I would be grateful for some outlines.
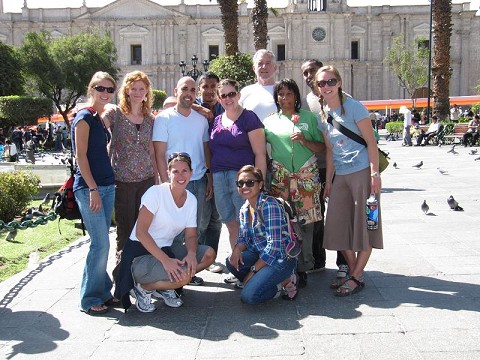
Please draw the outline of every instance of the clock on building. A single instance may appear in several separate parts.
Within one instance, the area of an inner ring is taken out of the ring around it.
[[[326,32],[324,28],[320,27],[316,27],[312,32],[312,37],[315,41],[319,42],[324,40],[326,36]]]

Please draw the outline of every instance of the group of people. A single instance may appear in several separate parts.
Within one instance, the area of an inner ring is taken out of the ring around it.
[[[367,230],[365,207],[361,206],[371,194],[375,194],[380,208],[381,180],[378,165],[378,151],[368,112],[362,104],[342,91],[342,78],[337,70],[316,60],[307,60],[302,67],[304,78],[311,91],[303,100],[298,86],[291,78],[275,82],[276,66],[274,53],[259,49],[252,59],[257,83],[240,89],[238,82],[206,72],[196,82],[190,77],[182,77],[174,90],[174,96],[165,99],[164,108],[155,119],[151,113],[152,97],[150,81],[144,73],[135,71],[126,75],[118,92],[119,106],[110,105],[117,88],[116,81],[108,73],[96,72],[88,86],[89,106],[78,112],[72,125],[72,144],[76,160],[74,193],[91,240],[81,286],[81,310],[92,315],[103,314],[111,307],[129,308],[132,295],[138,310],[149,313],[156,309],[151,297],[163,300],[170,307],[182,306],[183,286],[204,284],[197,273],[205,269],[221,273],[224,267],[216,262],[222,223],[226,225],[231,251],[224,264],[231,274],[224,280],[241,289],[241,300],[251,305],[279,297],[289,300],[296,299],[300,287],[307,286],[307,272],[325,269],[325,249],[337,251],[338,272],[331,285],[337,297],[352,295],[364,288],[363,272],[373,248],[383,248],[380,210],[377,231]],[[113,209],[117,226],[117,260],[112,279],[107,272],[110,226]],[[284,198],[294,209],[295,216],[291,220],[276,197]],[[345,128],[365,139],[367,146],[357,143],[341,129]],[[292,255],[291,248],[301,244],[301,252]],[[325,217],[325,199],[329,209]]]

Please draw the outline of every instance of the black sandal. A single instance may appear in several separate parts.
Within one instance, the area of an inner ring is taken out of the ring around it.
[[[335,296],[340,297],[345,297],[360,292],[365,286],[365,282],[361,281],[357,279],[353,276],[350,276],[346,282],[341,286],[339,287],[335,293]],[[350,280],[354,282],[357,286],[353,289],[348,283]]]
[[[108,300],[103,304],[106,306],[114,308],[122,308],[122,306],[121,301],[113,297],[112,298]]]

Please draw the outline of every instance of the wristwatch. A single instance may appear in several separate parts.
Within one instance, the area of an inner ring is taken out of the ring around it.
[[[255,265],[253,265],[250,267],[250,271],[254,274],[255,274],[259,271],[258,270],[257,271]]]

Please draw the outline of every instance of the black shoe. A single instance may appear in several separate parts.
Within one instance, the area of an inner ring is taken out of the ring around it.
[[[199,286],[204,285],[204,280],[201,278],[197,276],[193,276],[189,283],[189,285],[194,286]]]
[[[298,286],[299,288],[303,288],[306,287],[307,283],[307,273],[305,272],[297,272],[299,278],[298,281]]]

